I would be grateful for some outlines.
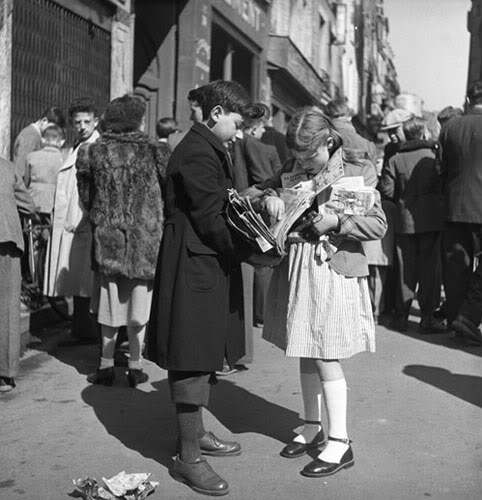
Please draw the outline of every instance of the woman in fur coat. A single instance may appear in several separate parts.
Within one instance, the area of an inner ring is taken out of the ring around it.
[[[101,326],[102,334],[102,352],[99,367],[96,372],[88,376],[88,381],[95,384],[112,385],[114,378],[114,352],[119,327],[126,325],[130,352],[128,376],[129,385],[133,387],[147,380],[147,376],[142,370],[141,362],[145,328],[149,318],[153,282],[163,225],[163,211],[162,188],[167,158],[158,145],[152,141],[140,130],[145,112],[145,104],[136,98],[127,95],[110,102],[104,114],[104,132],[100,139],[88,149],[80,149],[77,163],[77,175],[80,198],[88,212],[93,229],[93,251],[96,280],[91,306]]]

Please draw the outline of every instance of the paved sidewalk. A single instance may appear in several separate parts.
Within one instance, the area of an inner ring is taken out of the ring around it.
[[[249,370],[220,380],[214,390],[210,412],[205,412],[206,426],[223,437],[234,437],[242,443],[243,455],[227,459],[211,459],[212,466],[231,484],[229,499],[244,500],[326,499],[331,500],[480,499],[482,490],[482,380],[481,347],[457,348],[443,335],[423,337],[414,331],[404,335],[378,326],[378,353],[373,355],[362,354],[345,363],[349,392],[349,433],[354,442],[355,467],[324,480],[303,478],[299,473],[309,457],[287,460],[278,455],[283,443],[291,438],[291,430],[300,424],[298,413],[301,407],[296,360],[286,359],[280,351],[260,339],[260,330],[255,331],[255,362]],[[97,351],[94,346],[56,348],[52,353],[28,351],[22,362],[22,374],[18,381],[18,391],[0,397],[0,500],[65,500],[72,489],[71,479],[85,476],[108,477],[122,470],[129,472],[149,472],[161,484],[151,499],[196,499],[203,498],[170,478],[166,469],[175,446],[175,423],[164,372],[151,363],[147,364],[150,381],[134,390],[128,387],[120,367],[115,387],[109,388],[87,385],[84,376],[95,368]]]

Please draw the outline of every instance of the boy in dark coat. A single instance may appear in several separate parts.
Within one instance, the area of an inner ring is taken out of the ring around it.
[[[391,157],[387,166],[383,171],[379,186],[381,193],[396,204],[398,211],[398,218],[396,228],[396,253],[400,272],[396,295],[396,328],[404,332],[407,328],[409,311],[418,284],[418,299],[422,317],[420,325],[423,333],[438,333],[443,331],[442,325],[435,319],[433,315],[440,302],[441,276],[441,232],[443,224],[443,209],[440,170],[434,150],[434,143],[424,139],[425,123],[421,118],[414,117],[403,123],[403,129],[406,141],[400,145],[398,153]]]
[[[178,453],[169,472],[174,478],[185,483],[198,492],[211,495],[223,495],[228,493],[228,483],[218,476],[201,455],[227,456],[239,454],[241,449],[238,443],[222,441],[203,429],[201,407],[208,405],[211,380],[215,371],[222,369],[224,357],[231,366],[244,355],[243,307],[239,252],[236,247],[224,216],[228,188],[232,187],[232,167],[225,145],[234,135],[242,120],[241,110],[247,103],[247,96],[243,88],[234,82],[216,81],[205,86],[202,105],[203,121],[195,124],[174,151],[168,164],[165,197],[166,222],[157,268],[149,330],[148,348],[150,357],[168,372],[172,400],[175,404],[178,424]]]

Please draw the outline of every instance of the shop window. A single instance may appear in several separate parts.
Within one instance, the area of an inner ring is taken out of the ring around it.
[[[223,79],[232,80],[238,82],[248,91],[249,95],[254,96],[253,77],[255,58],[254,54],[247,48],[232,37],[224,30],[213,22],[211,41],[211,52],[210,75],[210,80]]]

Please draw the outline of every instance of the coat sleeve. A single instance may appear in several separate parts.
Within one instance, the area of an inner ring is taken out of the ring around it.
[[[376,200],[374,206],[365,216],[346,215],[340,216],[340,227],[338,233],[335,234],[351,239],[361,241],[379,240],[385,235],[387,228],[387,222],[385,214],[381,206],[380,194],[376,191]]]
[[[188,205],[188,214],[193,227],[202,242],[219,253],[232,258],[236,252],[231,234],[224,216],[224,212],[226,200],[226,192],[219,184],[219,173],[220,165],[212,155],[200,153],[196,155],[192,154],[184,157],[179,173]]]
[[[388,199],[393,201],[395,197],[396,177],[395,161],[395,157],[392,157],[382,171],[381,177],[378,185],[378,189],[383,196]]]
[[[35,214],[36,208],[33,200],[24,183],[23,179],[15,172],[15,180],[14,189],[15,199],[19,212],[26,215],[30,215]]]
[[[38,140],[31,134],[20,134],[17,138],[14,144],[13,159],[15,165],[15,169],[18,176],[22,178],[25,184],[27,184],[27,180],[25,176],[27,167],[27,155],[38,148]]]
[[[76,174],[79,197],[82,205],[86,210],[90,210],[92,202],[94,185],[92,176],[89,153],[89,145],[85,144],[79,148],[75,165],[77,170]]]

